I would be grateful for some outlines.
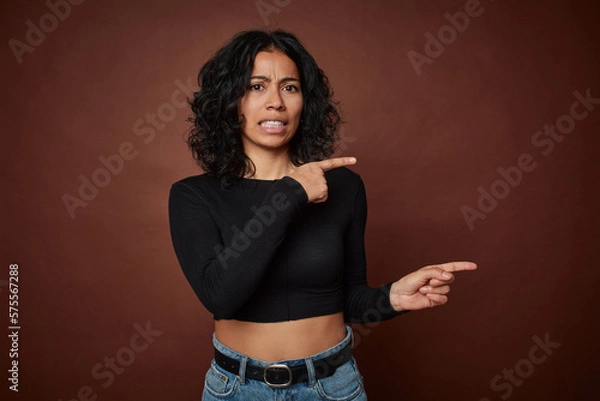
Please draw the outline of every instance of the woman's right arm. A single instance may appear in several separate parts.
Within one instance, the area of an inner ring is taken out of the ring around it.
[[[201,195],[193,188],[181,181],[172,186],[169,199],[169,212],[171,235],[175,251],[184,274],[202,303],[214,315],[215,319],[231,318],[252,295],[258,287],[263,276],[283,240],[292,217],[300,207],[310,202],[318,203],[326,201],[328,193],[324,172],[339,167],[356,164],[356,157],[339,157],[315,162],[310,162],[296,168],[288,175],[277,181],[257,209],[262,210],[273,208],[274,215],[263,227],[259,234],[246,237],[247,241],[240,241],[240,237],[224,238]],[[243,228],[249,222],[241,222]]]
[[[287,228],[294,214],[308,199],[303,187],[295,180],[289,177],[284,177],[275,184],[261,205],[256,208],[264,212],[261,231],[252,232],[250,236],[235,235],[231,238],[224,238],[201,195],[195,189],[183,182],[174,183],[171,188],[169,198],[169,220],[173,246],[183,272],[201,302],[214,315],[215,319],[231,318],[241,306],[245,304],[258,287],[265,272],[270,264],[277,249],[284,239]],[[241,222],[242,231],[247,222]]]

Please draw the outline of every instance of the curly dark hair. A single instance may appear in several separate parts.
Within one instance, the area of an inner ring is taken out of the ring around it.
[[[256,55],[261,51],[279,50],[288,56],[296,65],[299,71],[303,97],[303,107],[300,124],[289,144],[289,153],[292,163],[297,166],[308,162],[321,160],[331,155],[335,149],[335,143],[339,138],[337,133],[341,120],[328,79],[313,58],[294,35],[288,32],[277,30],[270,32],[258,30],[251,30],[238,33],[209,60],[205,64],[201,69],[198,76],[199,90],[193,94],[190,104],[194,115],[188,120],[194,124],[186,140],[196,160],[206,173],[216,176],[225,187],[248,174],[252,176],[255,172],[255,167],[251,160],[245,155],[241,138],[241,123],[238,119],[238,104],[249,86],[251,73]]]

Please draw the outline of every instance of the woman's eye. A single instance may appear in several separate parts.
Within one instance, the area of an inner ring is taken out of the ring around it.
[[[260,90],[262,89],[262,85],[260,84],[251,84],[250,87],[251,90]]]
[[[295,92],[299,90],[297,86],[293,85],[286,85],[284,88],[284,90],[289,91]]]

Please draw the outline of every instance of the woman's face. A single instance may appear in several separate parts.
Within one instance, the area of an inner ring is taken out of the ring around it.
[[[300,85],[300,75],[294,62],[282,52],[275,50],[273,51],[261,51],[256,56],[248,89],[238,105],[238,113],[242,119],[242,140],[246,155],[262,150],[279,151],[287,148],[289,142],[295,133],[299,125],[303,106],[303,97]]]

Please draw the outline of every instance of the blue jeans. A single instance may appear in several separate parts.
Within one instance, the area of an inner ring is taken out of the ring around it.
[[[352,329],[347,326],[347,335],[340,343],[320,353],[301,359],[277,361],[292,366],[306,364],[309,375],[308,381],[294,384],[287,388],[274,389],[270,387],[264,382],[245,378],[246,363],[266,367],[273,363],[251,358],[235,351],[219,342],[213,333],[213,343],[216,349],[228,356],[240,360],[240,370],[237,374],[233,374],[223,369],[215,363],[214,358],[205,377],[205,382],[202,401],[224,400],[237,401],[265,401],[269,400],[286,401],[324,400],[329,401],[367,401],[362,375],[358,370],[355,360],[352,356],[349,361],[337,368],[333,375],[322,379],[316,379],[312,361],[324,358],[336,353],[352,341]]]

